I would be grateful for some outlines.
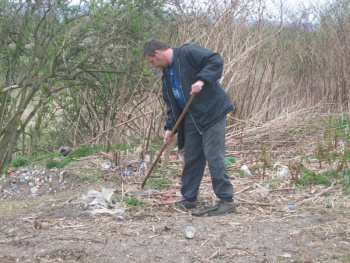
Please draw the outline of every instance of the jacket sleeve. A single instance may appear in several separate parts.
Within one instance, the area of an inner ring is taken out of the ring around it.
[[[167,120],[166,121],[164,126],[164,130],[172,130],[175,125],[175,119],[170,101],[167,90],[166,89],[164,81],[165,81],[163,77],[162,79],[163,85],[162,87],[163,99],[166,105]]]
[[[223,66],[224,62],[222,58],[219,54],[205,48],[194,45],[190,45],[190,48],[186,49],[186,53],[187,59],[193,68],[197,68],[199,71],[196,77],[196,80],[201,80],[208,84],[211,84],[221,78],[223,70]]]

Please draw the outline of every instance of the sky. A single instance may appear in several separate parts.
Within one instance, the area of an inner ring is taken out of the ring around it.
[[[312,4],[321,4],[332,1],[330,0],[266,0],[266,1],[271,3],[275,2],[274,6],[275,5],[280,6],[279,3],[281,3],[281,2],[290,7],[296,7],[300,5],[309,6]],[[71,0],[72,4],[77,4],[81,1],[79,0]]]
[[[282,4],[282,6],[284,11],[294,10],[296,11],[302,9],[315,6],[318,7],[326,4],[332,2],[337,1],[335,0],[254,0],[257,2],[261,1],[265,1],[268,7],[267,8],[269,12],[272,12],[277,14],[275,15],[280,15],[280,10]],[[81,0],[71,0],[71,4],[79,4]],[[196,3],[204,2],[204,3],[209,1],[207,0],[197,0]],[[102,1],[106,2],[109,0],[99,0]],[[310,20],[314,19],[312,18],[314,17],[310,16]]]

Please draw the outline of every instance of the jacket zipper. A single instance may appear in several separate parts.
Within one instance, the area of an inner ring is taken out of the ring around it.
[[[181,65],[180,62],[179,57],[177,57],[178,61],[179,68],[178,69],[178,73],[179,81],[181,89],[182,94],[184,99],[187,105],[187,102],[184,95],[182,87],[181,69]],[[189,108],[188,107],[188,111],[195,126],[198,132],[202,135],[202,133],[198,127],[191,112]]]

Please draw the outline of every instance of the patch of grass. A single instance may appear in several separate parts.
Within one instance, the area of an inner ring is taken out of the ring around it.
[[[171,184],[171,181],[169,179],[163,178],[150,178],[147,182],[147,184],[151,184],[154,185],[157,190],[160,190],[168,188]]]
[[[101,180],[102,176],[102,173],[100,172],[96,172],[94,173],[85,173],[81,174],[78,176],[79,180],[84,181],[96,181]]]
[[[59,153],[55,152],[51,153],[48,153],[40,158],[45,160],[44,163],[45,167],[50,168],[62,168],[66,166],[68,164],[73,161],[74,158],[79,158],[88,156],[92,154],[97,151],[101,150],[103,146],[92,146],[86,145],[88,146],[83,146],[75,151],[73,154],[64,157]]]
[[[350,259],[350,253],[347,253],[343,255],[332,255],[331,258],[333,260],[341,259],[347,261],[349,261]]]
[[[161,168],[158,166],[156,166],[154,170],[155,173],[160,174],[166,174],[170,172],[172,174],[181,174],[182,172],[181,170],[174,168]]]
[[[19,157],[14,159],[13,159],[10,164],[12,168],[13,167],[21,167],[25,166],[29,164],[29,160],[25,158],[21,157]]]
[[[102,146],[93,146],[85,145],[87,146],[83,146],[78,149],[72,154],[68,157],[75,158],[85,157],[88,156],[97,151],[98,151],[102,150]]]
[[[303,167],[301,168],[303,175],[298,178],[297,180],[297,184],[304,186],[306,186],[310,184],[329,185],[331,185],[333,181],[326,176],[320,173],[317,174],[313,171],[309,170],[305,167]]]
[[[111,146],[112,151],[113,150],[117,150],[124,151],[129,150],[133,148],[133,146],[126,144],[119,144]]]
[[[346,195],[350,195],[350,169],[347,169],[344,174],[343,182],[345,186],[344,191],[343,189],[343,194]]]
[[[330,126],[332,130],[335,130],[340,138],[344,138],[348,137],[349,133],[350,123],[350,116],[348,115],[344,115],[335,119],[333,122],[331,121],[330,120],[331,124]]]
[[[303,186],[306,186],[310,184],[329,185],[333,184],[332,183],[332,180],[326,177],[321,174],[315,174],[313,171],[312,173],[308,173],[303,175],[302,177],[298,178],[297,183]]]
[[[151,146],[149,150],[154,151],[156,151],[160,149],[164,144],[164,137],[160,136],[162,137],[154,138],[153,138],[151,142]]]
[[[338,177],[339,179],[339,173],[337,171],[333,170],[328,170],[322,173],[324,174],[324,175],[329,177],[337,179]]]
[[[64,158],[61,160],[47,160],[45,163],[45,167],[48,168],[62,168],[66,166],[70,161],[71,163],[71,158]]]
[[[29,160],[23,157],[16,157],[18,158],[14,158],[3,170],[4,174],[10,167],[22,167],[26,166],[30,163]]]
[[[178,169],[174,168],[169,168],[170,173],[173,174],[182,174],[182,171]]]
[[[2,172],[5,173],[6,173],[9,168],[14,167],[22,167],[26,166],[30,164],[30,161],[26,158],[22,157],[18,157],[16,158],[15,158],[7,165],[3,168]]]
[[[134,206],[144,206],[145,204],[145,203],[136,197],[125,197],[127,198],[123,198],[123,202],[127,204],[127,205]]]
[[[343,195],[347,195],[346,196],[350,195],[350,186],[346,187],[343,191]]]

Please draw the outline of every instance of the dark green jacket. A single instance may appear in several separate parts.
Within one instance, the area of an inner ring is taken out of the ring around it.
[[[178,73],[180,82],[186,103],[190,99],[191,85],[198,80],[204,81],[205,83],[202,89],[197,95],[189,109],[189,113],[194,121],[199,132],[202,132],[225,116],[234,109],[234,107],[225,91],[218,81],[222,75],[223,69],[223,59],[219,54],[199,46],[190,44],[186,44],[179,47],[173,47],[173,54],[174,62]],[[164,130],[172,130],[177,120],[181,114],[182,110],[179,106],[173,94],[170,83],[165,70],[163,70],[163,96],[167,109],[167,119]],[[184,147],[183,121],[178,128],[178,148],[181,149]]]

